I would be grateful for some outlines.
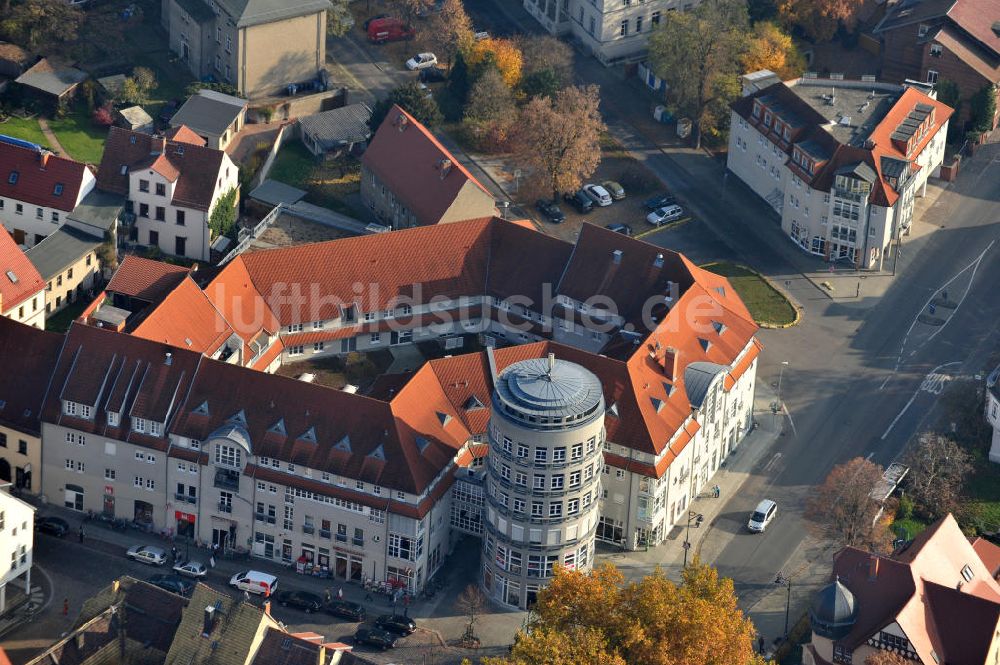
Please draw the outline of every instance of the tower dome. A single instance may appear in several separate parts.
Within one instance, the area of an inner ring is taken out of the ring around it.
[[[834,640],[841,639],[851,631],[857,618],[858,608],[853,594],[838,578],[819,592],[810,611],[810,617],[813,630],[818,635]]]

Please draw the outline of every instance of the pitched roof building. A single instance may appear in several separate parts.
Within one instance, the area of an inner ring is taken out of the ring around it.
[[[0,317],[5,317],[43,329],[45,318],[44,297],[45,283],[35,267],[11,236],[5,229],[0,229],[0,273]]]
[[[171,127],[179,132],[181,128],[185,127],[203,140],[208,147],[224,151],[236,134],[243,128],[248,104],[247,100],[211,90],[202,89],[189,97],[170,120]]]
[[[952,516],[948,515],[934,523],[912,541],[889,556],[875,555],[849,547],[835,554],[833,569],[834,583],[820,592],[811,612],[814,640],[805,648],[803,662],[809,665],[827,665],[834,663],[861,665],[872,652],[887,651],[924,665],[991,665],[1000,655],[1000,643],[994,636],[1000,628],[1000,587],[985,561],[995,562],[1000,554],[1000,547],[984,541],[975,546],[966,539]]]
[[[936,177],[943,161],[948,122],[954,110],[936,100],[931,87],[889,85],[877,82],[803,78],[782,83],[765,71],[744,76],[743,96],[732,104],[732,128],[727,166],[782,215],[782,228],[801,249],[831,261],[842,260],[861,268],[882,266],[892,241],[910,232],[914,197],[924,195],[928,178]]]
[[[493,195],[434,137],[431,131],[398,105],[394,105],[378,128],[362,158],[361,196],[364,203],[381,222],[396,229],[437,224],[491,216],[497,213]]]

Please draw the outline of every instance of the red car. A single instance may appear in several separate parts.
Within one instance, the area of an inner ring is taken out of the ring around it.
[[[367,32],[369,40],[374,43],[384,43],[394,41],[400,41],[413,39],[415,31],[398,18],[387,17],[373,20],[368,25]]]

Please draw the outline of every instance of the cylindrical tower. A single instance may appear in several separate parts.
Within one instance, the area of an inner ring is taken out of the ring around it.
[[[595,375],[577,364],[556,360],[552,353],[546,358],[525,360],[509,366],[498,378],[492,401],[486,486],[483,586],[490,596],[506,604],[524,609],[533,604],[538,590],[549,581],[557,564],[569,568],[590,569],[594,555],[594,538],[598,519],[604,438],[604,401],[601,383]]]

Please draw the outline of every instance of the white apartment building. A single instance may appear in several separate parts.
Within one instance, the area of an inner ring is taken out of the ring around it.
[[[95,176],[86,165],[51,153],[26,142],[0,136],[0,222],[12,235],[16,243],[26,248],[32,247],[65,223],[67,217],[95,186]]]
[[[133,221],[129,228],[129,240],[145,246],[156,247],[166,254],[206,261],[210,259],[210,245],[214,239],[208,223],[213,210],[223,196],[238,188],[238,169],[225,152],[180,140],[175,140],[111,127],[97,178],[98,189],[126,196],[125,209]]]
[[[19,585],[23,582],[24,594],[30,593],[30,588],[34,531],[34,507],[10,494],[10,484],[0,484],[0,572],[0,614],[6,609],[7,597],[7,585],[17,580]]]
[[[688,11],[699,3],[695,0],[524,0],[523,7],[552,35],[571,35],[581,45],[605,65],[623,64],[641,61],[646,57],[648,37],[660,24],[668,11]]]
[[[993,426],[993,434],[989,456],[990,462],[1000,463],[1000,366],[988,376],[986,387],[985,414],[987,421]]]
[[[727,167],[780,214],[782,229],[802,250],[830,261],[842,261],[860,268],[881,270],[891,254],[891,245],[910,232],[915,197],[925,195],[928,178],[937,176],[943,161],[948,123],[953,110],[936,100],[934,91],[927,85],[891,85],[870,80],[854,81],[808,78],[782,82],[772,73],[765,70],[743,76],[743,97],[733,103]]]

